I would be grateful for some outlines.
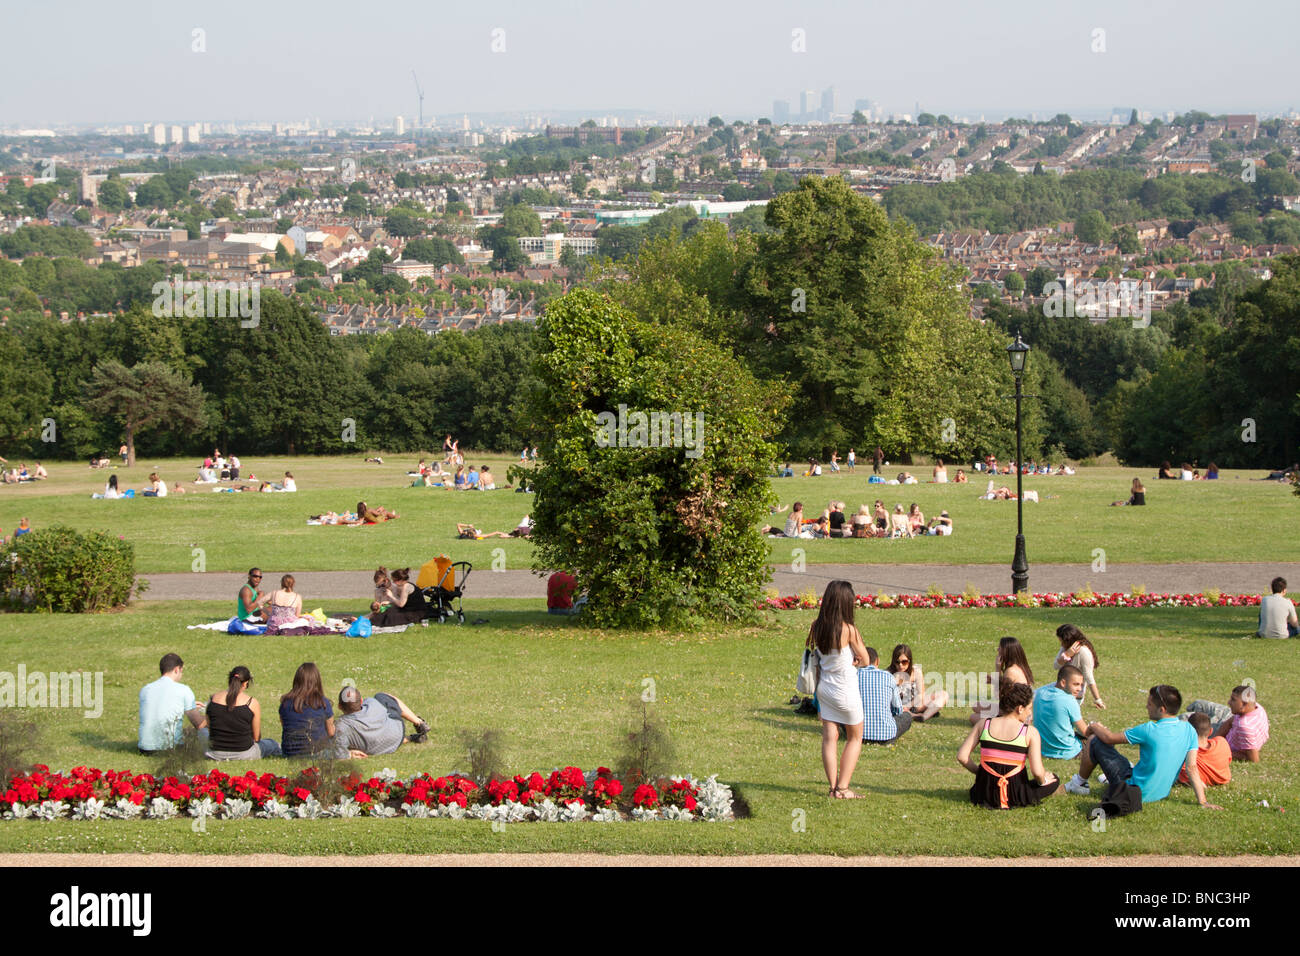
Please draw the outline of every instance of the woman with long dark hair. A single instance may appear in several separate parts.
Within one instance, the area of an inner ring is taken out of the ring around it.
[[[901,702],[904,708],[912,714],[917,721],[925,721],[934,718],[948,701],[948,694],[940,688],[928,696],[924,691],[924,679],[921,667],[916,663],[911,647],[906,644],[899,644],[893,650],[890,663],[887,670],[894,675],[898,685]]]
[[[422,590],[410,583],[410,569],[394,569],[389,573],[390,583],[384,590],[384,601],[389,605],[385,611],[372,613],[369,618],[374,627],[387,627],[418,623],[424,619],[429,609]]]
[[[229,671],[227,688],[212,695],[205,709],[210,733],[209,749],[204,755],[210,760],[251,760],[280,755],[281,751],[277,741],[262,738],[260,732],[261,710],[259,702],[247,692],[252,682],[252,675],[247,667],[240,665]]]
[[[306,756],[319,753],[335,733],[332,704],[324,692],[320,671],[314,662],[303,662],[295,673],[291,690],[280,698],[279,715],[282,727],[282,748],[285,756]]]
[[[869,663],[865,647],[854,623],[854,590],[847,580],[830,581],[824,593],[818,617],[811,626],[806,646],[815,652],[820,667],[816,694],[822,728],[822,761],[829,785],[829,796],[840,799],[855,799],[858,795],[848,788],[863,744],[863,705],[855,668]],[[837,755],[837,742],[841,729],[846,738],[842,754]]]
[[[998,713],[973,728],[959,749],[957,760],[977,777],[969,792],[970,800],[975,805],[993,809],[1009,809],[1036,805],[1043,799],[1061,790],[1060,780],[1043,766],[1039,731],[1032,726],[1033,689],[1029,685],[1004,683],[1000,687]],[[978,746],[979,760],[973,760],[973,753]]]
[[[1083,673],[1086,690],[1092,694],[1094,705],[1100,709],[1106,709],[1094,675],[1094,670],[1099,664],[1099,658],[1095,649],[1083,632],[1074,624],[1063,624],[1055,631],[1061,647],[1054,664],[1057,669],[1070,663]]]
[[[1008,683],[1024,683],[1033,686],[1033,677],[1024,648],[1015,637],[1006,636],[1000,639],[998,651],[995,660],[995,671],[985,679],[993,687],[993,699],[987,702],[977,702],[969,719],[972,726],[987,718],[998,716],[998,687]]]

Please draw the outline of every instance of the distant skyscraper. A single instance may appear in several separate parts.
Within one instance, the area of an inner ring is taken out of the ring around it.
[[[168,142],[174,144],[183,143],[184,132],[182,127],[178,125],[171,125],[168,129]]]
[[[835,88],[832,86],[825,89],[821,96],[821,106],[822,118],[828,122],[831,118],[832,114],[836,113],[836,97]]]
[[[774,124],[781,125],[789,122],[790,116],[790,104],[788,100],[774,100],[772,108],[772,114],[771,118]]]
[[[815,91],[810,90],[801,91],[800,98],[800,108],[801,118],[806,119],[811,118],[815,112],[817,100]]]
[[[167,131],[165,125],[159,123],[153,124],[151,132],[152,136],[152,140],[155,145],[165,145]]]
[[[405,121],[403,116],[399,115],[395,117],[394,127],[396,135],[401,136],[405,134]]]

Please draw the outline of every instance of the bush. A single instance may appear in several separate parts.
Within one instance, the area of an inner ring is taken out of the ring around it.
[[[57,526],[20,536],[11,546],[11,551],[0,570],[0,598],[7,607],[17,610],[80,613],[106,610],[127,603],[135,584],[133,547],[122,539],[100,532],[78,533],[68,527]]]
[[[568,570],[589,593],[582,620],[594,626],[692,626],[705,620],[751,619],[767,576],[767,544],[759,531],[772,497],[767,480],[777,451],[768,439],[780,429],[780,391],[757,382],[732,356],[691,331],[636,321],[628,311],[592,290],[579,289],[550,304],[539,326],[536,371],[541,386],[530,396],[533,427],[543,435],[533,503],[535,568]],[[690,447],[679,428],[680,445],[641,434],[613,444],[599,416],[616,410],[701,416]]]

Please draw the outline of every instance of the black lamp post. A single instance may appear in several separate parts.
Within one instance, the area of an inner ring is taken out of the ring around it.
[[[1017,494],[1017,531],[1012,569],[1012,581],[1013,593],[1027,592],[1028,588],[1028,566],[1023,528],[1022,455],[1021,441],[1022,435],[1021,405],[1022,401],[1022,378],[1030,347],[1023,342],[1018,331],[1016,339],[1007,349],[1008,355],[1016,386],[1016,462]]]

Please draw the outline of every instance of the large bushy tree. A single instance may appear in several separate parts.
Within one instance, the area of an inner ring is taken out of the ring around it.
[[[627,310],[594,290],[577,290],[552,303],[537,330],[536,387],[529,399],[530,422],[539,431],[542,464],[535,480],[535,568],[571,571],[590,596],[585,618],[597,626],[682,626],[701,620],[734,620],[754,615],[754,603],[767,576],[767,548],[758,526],[766,516],[771,494],[767,479],[777,451],[770,439],[778,429],[782,400],[780,390],[758,382],[727,352],[692,331],[638,320]],[[691,422],[702,414],[702,431],[664,436],[655,448],[616,443],[606,447],[607,434],[598,415],[624,407],[630,442],[637,445],[635,412],[679,413]]]

